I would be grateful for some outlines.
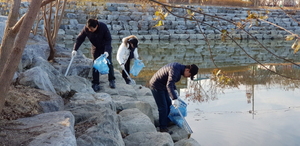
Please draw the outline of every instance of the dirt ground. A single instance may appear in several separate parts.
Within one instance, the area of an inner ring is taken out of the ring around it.
[[[28,132],[28,130],[24,129],[14,129],[14,128],[17,123],[13,122],[13,120],[20,118],[29,117],[42,113],[42,108],[38,105],[38,101],[42,100],[46,100],[48,97],[39,92],[40,90],[28,87],[22,86],[11,86],[3,109],[0,116],[0,145],[2,146],[25,145],[27,145],[31,140],[31,138],[39,134],[40,133],[32,132]]]
[[[41,133],[29,131],[31,129],[15,129],[16,125],[19,124],[13,121],[20,118],[30,117],[39,114],[43,113],[42,109],[37,102],[50,99],[40,91],[42,90],[24,86],[18,85],[16,86],[11,86],[3,109],[0,116],[0,146],[25,146],[29,144],[35,136],[39,135]],[[95,125],[96,123],[86,121],[86,122],[79,123],[75,125],[75,136],[77,137],[81,135],[90,127]],[[69,102],[68,98],[63,100],[65,103]]]
[[[7,97],[6,98],[5,107],[4,105],[3,111],[2,111],[0,116],[0,120],[14,120],[20,118],[29,117],[38,114],[40,114],[42,111],[41,107],[38,105],[38,101],[42,100],[46,100],[48,98],[47,96],[40,93],[38,89],[22,86],[18,85],[20,86],[11,86]]]

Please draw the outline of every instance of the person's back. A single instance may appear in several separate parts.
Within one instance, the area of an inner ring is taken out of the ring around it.
[[[171,86],[172,84],[176,85],[174,84],[179,81],[184,72],[185,67],[186,66],[181,64],[174,62],[176,63],[170,63],[164,66],[157,71],[152,77],[149,82],[150,88],[163,90],[167,90],[166,84]]]

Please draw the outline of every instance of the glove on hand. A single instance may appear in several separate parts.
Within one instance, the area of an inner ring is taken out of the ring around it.
[[[125,67],[123,62],[121,65],[122,70],[125,70]]]
[[[179,105],[179,103],[178,99],[174,99],[173,101],[172,99],[172,104],[176,109]]]
[[[174,90],[177,97],[178,98],[179,98],[179,94],[177,90]]]
[[[77,53],[76,49],[75,51],[74,49],[72,52],[72,57],[75,57]]]
[[[108,52],[104,52],[106,59],[109,55]]]

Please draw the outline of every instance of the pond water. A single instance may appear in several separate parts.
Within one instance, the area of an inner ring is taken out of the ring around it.
[[[192,82],[183,77],[176,85],[180,90],[180,95],[188,104],[188,115],[186,119],[194,132],[191,137],[198,141],[202,146],[214,146],[218,145],[231,146],[263,146],[270,145],[274,146],[291,145],[300,145],[300,125],[298,124],[300,120],[300,92],[299,88],[300,84],[296,79],[300,79],[300,74],[299,66],[288,61],[292,61],[298,63],[300,59],[298,53],[294,54],[292,49],[290,49],[293,42],[289,42],[277,40],[265,40],[261,42],[266,48],[260,47],[256,41],[238,41],[245,51],[240,48],[231,41],[224,42],[216,41],[211,42],[209,48],[204,41],[197,41],[141,41],[139,47],[139,54],[146,66],[138,76],[133,78],[139,84],[146,86],[151,77],[159,68],[168,63],[173,62],[178,62],[184,64],[190,64],[195,63],[200,69],[197,81]],[[115,57],[120,41],[113,41],[113,54]],[[89,42],[87,46],[80,49],[89,57]],[[113,62],[115,69],[121,69],[114,58]],[[258,64],[254,59],[260,62]],[[218,66],[219,70],[215,70]],[[219,72],[218,76],[215,72]],[[210,59],[213,58],[214,62]]]

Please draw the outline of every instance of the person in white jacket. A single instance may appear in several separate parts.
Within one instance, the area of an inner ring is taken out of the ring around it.
[[[118,63],[121,65],[122,71],[122,76],[124,79],[126,83],[126,84],[130,84],[130,80],[124,70],[126,70],[128,74],[130,71],[130,60],[133,58],[137,59],[139,58],[138,51],[138,39],[136,36],[132,35],[129,36],[125,37],[122,40],[122,42],[118,49],[116,58],[117,58]]]

